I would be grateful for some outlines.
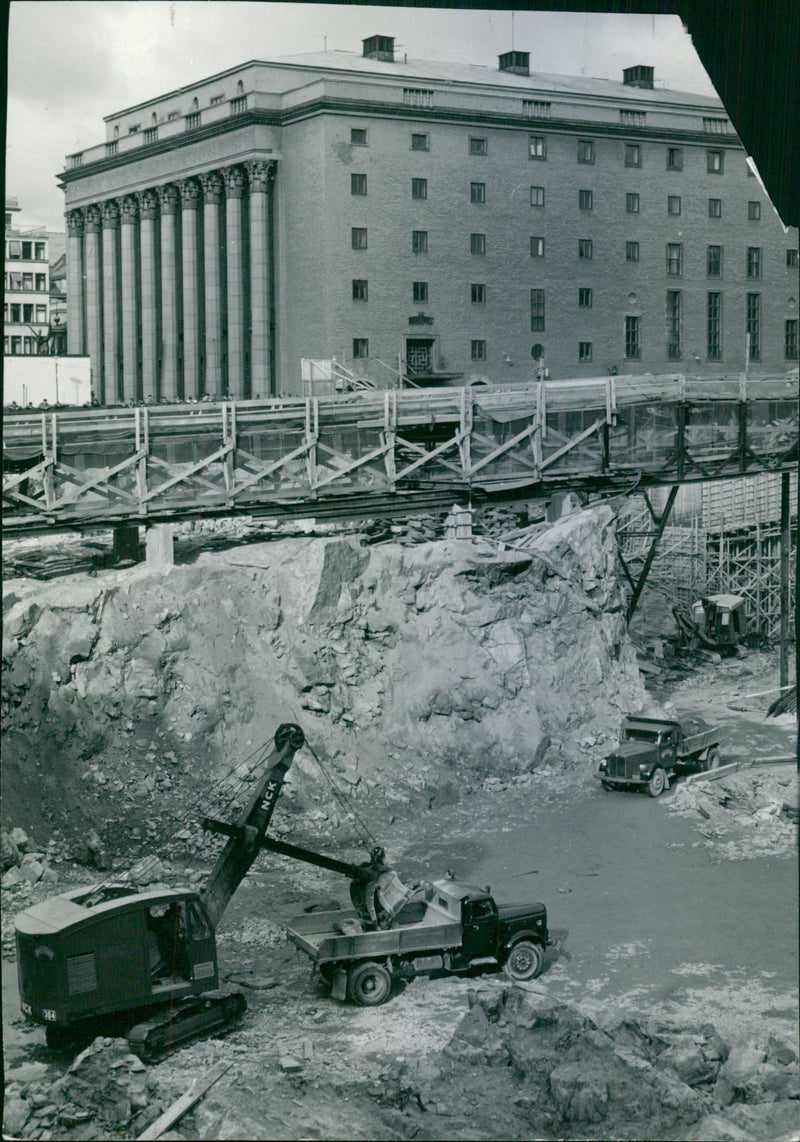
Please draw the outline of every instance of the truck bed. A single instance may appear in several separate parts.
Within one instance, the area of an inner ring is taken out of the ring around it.
[[[392,955],[431,951],[460,947],[462,939],[461,925],[435,906],[428,904],[422,919],[410,924],[396,924],[390,929],[378,931],[355,931],[351,934],[342,934],[333,927],[347,920],[361,928],[356,911],[343,910],[302,914],[293,918],[287,928],[287,936],[294,945],[303,951],[317,964],[333,961],[360,958],[379,958]]]
[[[720,735],[718,728],[709,728],[685,737],[678,753],[678,761],[711,746],[719,745]]]

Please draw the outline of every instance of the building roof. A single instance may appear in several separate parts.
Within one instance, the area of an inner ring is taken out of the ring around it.
[[[268,61],[252,61],[269,65],[352,72],[378,77],[414,78],[463,84],[496,86],[524,91],[539,90],[560,94],[575,94],[593,97],[624,98],[656,103],[690,103],[724,113],[723,105],[717,97],[677,91],[664,87],[649,89],[625,84],[621,81],[582,76],[570,76],[551,73],[533,73],[526,76],[483,65],[450,62],[413,60],[391,61],[375,60],[353,52],[330,51],[283,57]]]

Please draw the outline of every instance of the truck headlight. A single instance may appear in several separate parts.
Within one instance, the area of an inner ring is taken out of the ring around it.
[[[648,772],[650,767],[646,764],[641,764],[639,767],[639,772],[643,774]]]
[[[599,770],[602,771],[606,771],[607,769],[607,762],[606,760],[602,760],[599,764]]]

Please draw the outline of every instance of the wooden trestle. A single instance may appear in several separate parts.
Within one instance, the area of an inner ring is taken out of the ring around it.
[[[672,375],[536,382],[517,386],[371,391],[321,398],[294,398],[75,410],[28,411],[4,416],[3,533],[11,534],[51,527],[92,527],[238,513],[328,515],[366,514],[370,503],[383,506],[476,492],[509,497],[526,488],[531,496],[563,488],[619,488],[721,478],[789,468],[798,461],[798,394],[796,377],[697,379]]]

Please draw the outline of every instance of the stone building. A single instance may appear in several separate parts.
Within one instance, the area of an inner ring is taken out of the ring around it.
[[[784,371],[797,361],[798,235],[782,227],[718,99],[655,88],[652,67],[628,67],[621,82],[529,73],[528,53],[507,52],[497,68],[396,59],[391,37],[364,39],[362,55],[334,51],[272,61],[252,61],[107,117],[105,142],[68,157],[62,177],[68,215],[68,352],[91,354],[97,394],[107,401],[216,395],[243,397],[301,392],[301,359],[335,359],[379,385],[397,384],[400,373],[424,384],[525,381],[546,367],[551,378],[630,372],[720,374],[750,368],[751,372]]]
[[[49,234],[43,227],[23,227],[15,217],[21,210],[18,199],[13,197],[5,197],[4,331],[4,355],[32,355],[48,352],[47,345],[50,325]]]

